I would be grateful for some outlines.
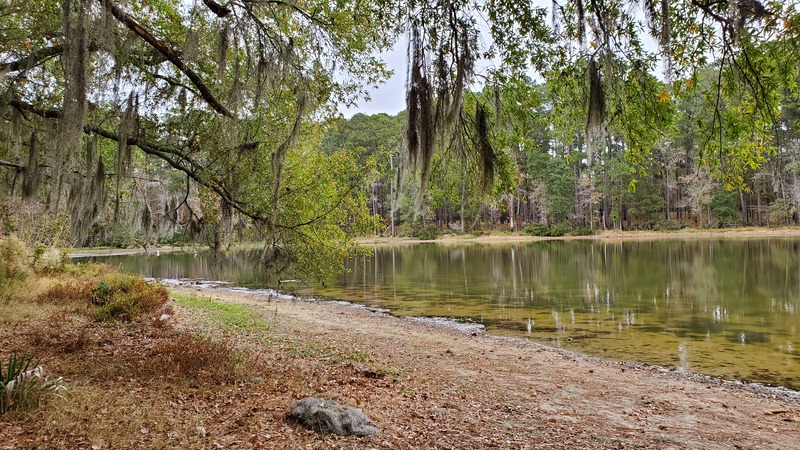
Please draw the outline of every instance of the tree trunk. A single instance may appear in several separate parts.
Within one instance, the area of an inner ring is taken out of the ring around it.
[[[740,206],[741,210],[742,224],[743,226],[747,226],[748,222],[747,217],[747,208],[746,206],[744,193],[742,189],[739,189]]]
[[[510,231],[515,231],[515,220],[514,216],[515,216],[514,212],[515,198],[513,194],[509,194],[508,198],[508,202],[509,220]]]

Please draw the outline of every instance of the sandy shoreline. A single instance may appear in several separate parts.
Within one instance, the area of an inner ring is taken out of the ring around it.
[[[492,234],[483,236],[461,235],[445,235],[435,240],[423,240],[401,237],[355,237],[355,242],[363,246],[404,245],[424,243],[450,244],[491,243],[519,243],[543,241],[561,241],[588,240],[609,241],[677,239],[737,239],[760,238],[800,238],[800,228],[792,227],[783,228],[740,228],[707,230],[689,229],[672,232],[635,231],[611,230],[588,236],[539,237],[520,234]],[[160,246],[129,248],[92,248],[72,249],[68,253],[71,258],[82,258],[96,256],[121,256],[145,253],[154,254],[177,252],[191,252],[208,250],[204,246],[186,245],[184,246]],[[246,249],[259,248],[259,243],[249,243],[235,246],[236,249]]]
[[[277,339],[290,338],[312,345],[318,343],[365,352],[375,364],[408,374],[402,384],[400,398],[389,398],[369,386],[343,394],[335,387],[324,387],[316,394],[360,403],[383,430],[380,436],[362,441],[367,447],[386,448],[702,448],[794,448],[800,440],[800,399],[796,393],[670,372],[665,369],[604,361],[518,339],[466,333],[418,320],[400,318],[335,302],[298,301],[251,292],[222,289],[175,288],[177,292],[210,296],[220,301],[247,304],[272,318]]]
[[[424,241],[417,239],[397,237],[382,237],[376,238],[366,237],[356,238],[357,242],[362,245],[395,245],[425,243],[457,244],[462,243],[486,243],[556,241],[591,240],[605,241],[610,240],[649,240],[672,239],[736,239],[759,238],[800,238],[800,228],[788,227],[784,228],[742,228],[720,229],[688,229],[670,232],[642,231],[625,231],[613,230],[603,231],[595,235],[583,236],[541,237],[520,234],[492,234],[483,236],[459,235],[445,235],[435,240]]]

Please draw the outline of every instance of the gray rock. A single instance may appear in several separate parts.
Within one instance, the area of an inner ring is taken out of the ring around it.
[[[378,434],[379,430],[361,410],[347,405],[343,405],[335,401],[311,397],[300,400],[290,411],[290,417],[302,425],[320,434],[328,434],[365,436]]]

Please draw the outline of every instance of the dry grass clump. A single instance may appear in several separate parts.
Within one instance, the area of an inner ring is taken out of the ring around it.
[[[32,325],[27,340],[28,344],[40,354],[57,354],[62,355],[76,353],[82,351],[93,344],[92,330],[78,320],[70,320],[70,318],[52,317],[45,323]]]
[[[54,304],[59,305],[66,305],[78,302],[88,302],[94,286],[91,280],[86,280],[78,279],[76,280],[71,280],[61,283],[52,286],[42,293],[38,295],[36,299],[38,303]]]
[[[145,375],[156,376],[173,379],[181,379],[201,383],[217,384],[234,382],[239,379],[248,360],[248,355],[243,351],[238,349],[226,340],[214,340],[210,338],[183,333],[172,339],[155,344],[149,359],[143,364],[142,369]]]
[[[163,287],[152,285],[139,276],[114,272],[107,268],[88,266],[82,276],[69,275],[65,273],[50,281],[57,282],[34,297],[37,303],[41,304],[69,306],[77,304],[89,308],[89,315],[96,320],[102,322],[114,319],[127,320],[135,320],[146,314],[158,312],[168,302],[168,293]],[[48,281],[40,280],[40,284],[46,285]]]

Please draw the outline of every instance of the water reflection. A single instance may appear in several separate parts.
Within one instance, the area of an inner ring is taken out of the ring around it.
[[[348,262],[349,271],[333,286],[299,287],[300,293],[358,302],[391,309],[396,315],[447,316],[483,322],[490,332],[520,336],[609,358],[658,364],[678,369],[800,388],[800,361],[792,343],[797,341],[800,282],[799,241],[791,239],[756,239],[752,240],[669,240],[634,242],[552,241],[523,244],[483,245],[422,245],[375,248],[372,255]],[[125,269],[160,277],[219,278],[250,286],[264,285],[248,255],[241,254],[220,265],[192,255],[163,255],[138,265],[129,258],[119,260]]]

